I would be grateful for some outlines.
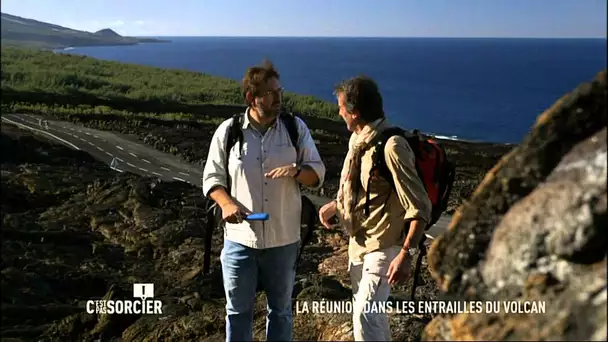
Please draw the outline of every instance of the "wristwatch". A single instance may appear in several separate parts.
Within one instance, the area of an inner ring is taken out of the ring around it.
[[[415,256],[418,252],[418,248],[414,247],[413,248],[411,247],[407,249],[406,249],[402,247],[402,249],[406,251],[406,252],[412,256]]]
[[[300,165],[296,165],[296,169],[297,171],[293,177],[296,178],[298,177],[301,172],[302,168]]]

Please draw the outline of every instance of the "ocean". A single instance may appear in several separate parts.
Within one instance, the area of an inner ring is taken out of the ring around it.
[[[600,71],[606,68],[606,39],[528,39],[506,38],[333,38],[191,37],[162,37],[173,42],[122,46],[87,47],[69,48],[66,53],[87,55],[96,58],[168,68],[185,69],[240,80],[248,66],[260,63],[265,57],[271,59],[281,73],[281,82],[287,91],[309,95],[335,102],[333,87],[343,79],[362,74],[373,77],[378,83],[384,99],[385,113],[392,122],[404,127],[455,139],[504,143],[519,143],[528,132],[538,116],[558,99],[581,83],[589,81]]]

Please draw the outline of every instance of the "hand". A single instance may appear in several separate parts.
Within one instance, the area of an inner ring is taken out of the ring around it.
[[[337,207],[336,201],[331,201],[320,208],[319,213],[319,217],[320,221],[325,228],[330,229],[331,229],[331,225],[328,221],[336,215]]]
[[[229,223],[242,223],[244,217],[246,217],[249,213],[241,208],[233,202],[230,202],[221,207],[223,220]]]
[[[390,263],[387,275],[390,285],[392,286],[398,283],[406,281],[412,274],[411,269],[411,260],[409,256],[406,252],[402,250],[394,260]]]
[[[297,168],[296,165],[292,164],[293,165],[284,166],[276,168],[265,174],[265,177],[275,179],[283,177],[294,177],[297,172]]]

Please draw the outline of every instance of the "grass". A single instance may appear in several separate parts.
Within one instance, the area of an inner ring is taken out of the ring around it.
[[[65,54],[59,54],[48,51],[3,46],[1,58],[2,103],[3,111],[31,110],[42,111],[57,111],[76,114],[91,113],[107,113],[127,115],[133,114],[191,120],[199,116],[212,116],[225,117],[233,114],[236,108],[245,108],[238,82],[228,79],[190,71],[160,68],[100,60],[89,57]],[[285,93],[285,104],[295,112],[309,116],[329,119],[337,122],[337,104],[306,96],[290,93]]]

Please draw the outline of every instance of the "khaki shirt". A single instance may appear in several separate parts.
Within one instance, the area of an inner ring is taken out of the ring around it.
[[[388,168],[393,176],[396,191],[391,191],[391,186],[386,180],[378,176],[373,177],[368,190],[368,182],[373,161],[372,158],[376,148],[372,147],[368,148],[362,156],[360,177],[361,185],[355,208],[357,214],[353,217],[362,217],[363,221],[356,223],[360,228],[350,237],[349,246],[349,259],[354,262],[361,262],[365,254],[397,245],[402,245],[407,233],[404,229],[405,223],[414,219],[418,219],[429,222],[432,208],[430,200],[416,170],[413,150],[412,150],[404,137],[394,136],[387,141],[384,153]],[[388,126],[386,120],[379,127],[380,119],[367,126],[358,134],[362,135],[369,134],[374,130],[382,130]],[[364,213],[367,192],[370,192],[370,214],[367,218]],[[350,149],[359,137],[353,133],[349,142]],[[347,172],[345,160],[343,175]]]

